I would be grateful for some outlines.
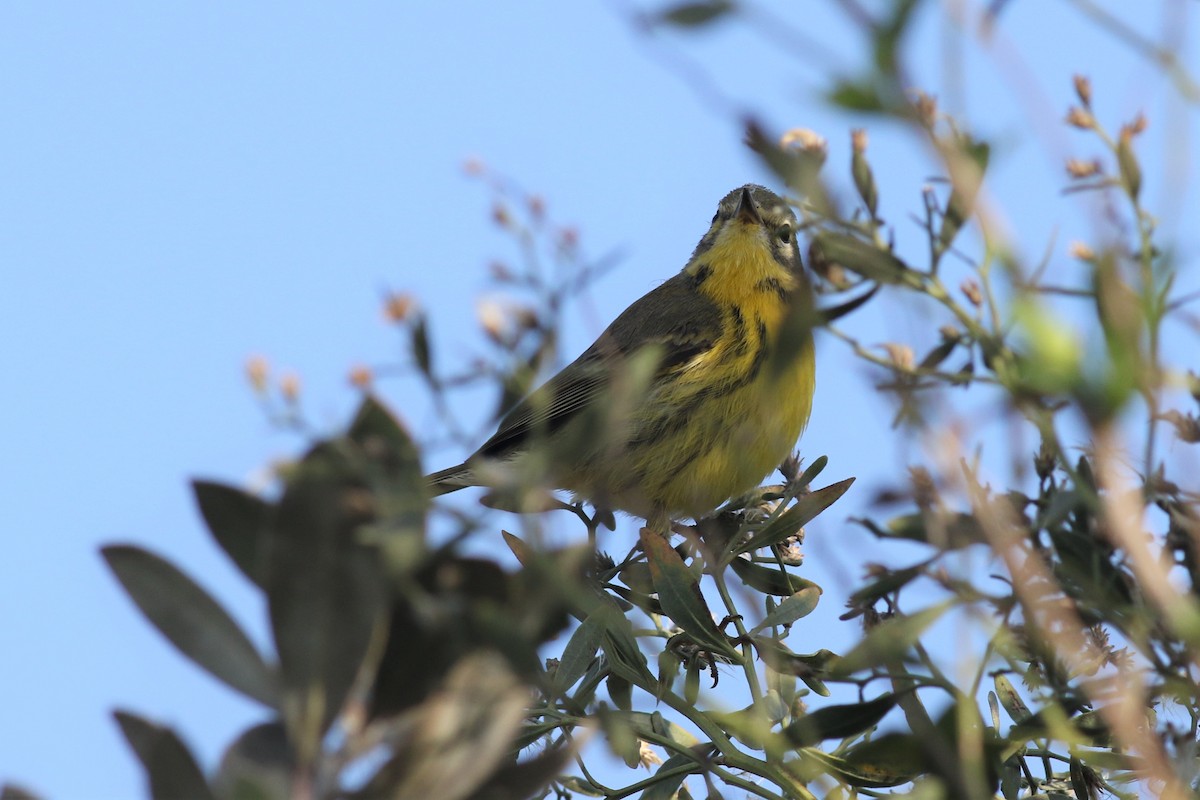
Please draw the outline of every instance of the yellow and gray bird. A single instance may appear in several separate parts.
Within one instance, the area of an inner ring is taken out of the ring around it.
[[[709,227],[683,270],[633,303],[579,357],[504,415],[495,434],[462,464],[427,476],[435,496],[469,486],[559,488],[604,510],[620,510],[645,519],[651,527],[664,527],[669,520],[700,517],[754,487],[789,455],[809,419],[815,385],[815,362],[811,331],[812,289],[804,271],[796,238],[798,221],[786,201],[761,186],[747,185],[730,192],[721,201]]]

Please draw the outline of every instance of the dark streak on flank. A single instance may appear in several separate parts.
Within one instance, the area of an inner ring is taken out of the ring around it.
[[[697,288],[707,280],[712,275],[713,271],[712,266],[706,263],[704,264],[700,264],[692,275],[693,284]]]
[[[782,300],[786,300],[788,294],[780,279],[774,277],[770,277],[759,281],[754,288],[761,292],[773,292]]]

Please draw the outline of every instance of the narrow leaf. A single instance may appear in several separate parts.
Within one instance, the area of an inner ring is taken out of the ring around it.
[[[265,541],[271,513],[271,505],[258,497],[237,488],[213,482],[194,480],[192,484],[193,493],[199,510],[213,538],[245,576],[259,587],[265,586]]]
[[[664,611],[671,619],[700,644],[720,653],[737,657],[737,653],[729,644],[725,636],[718,630],[699,587],[698,579],[687,567],[665,538],[644,527],[640,534],[641,547],[647,556],[654,586]]]
[[[350,478],[338,475],[343,468],[330,452],[319,448],[307,458],[282,498],[271,534],[270,581],[267,588],[270,615],[285,693],[285,718],[300,764],[309,764],[330,721],[337,715],[361,667],[370,641],[382,617],[384,596],[377,552],[359,544],[354,536],[361,525],[372,518],[363,508],[363,493]]]
[[[275,677],[253,644],[227,612],[203,589],[170,563],[143,549],[132,546],[107,546],[101,552],[111,570],[148,620],[177,648],[192,661],[232,688],[271,707],[278,703],[278,685]]]
[[[739,578],[748,586],[759,592],[782,597],[789,597],[806,590],[815,590],[819,596],[822,590],[812,581],[790,574],[784,569],[767,567],[753,563],[744,558],[735,558],[730,565]]]
[[[874,628],[848,653],[841,658],[837,670],[839,675],[848,675],[904,657],[925,631],[954,605],[952,600],[948,600],[911,615],[898,617],[885,621]]]
[[[737,552],[744,553],[781,542],[792,535],[839,499],[850,487],[855,479],[849,478],[799,497],[793,505],[777,517],[767,523],[744,543],[738,547]]]
[[[591,614],[576,628],[563,651],[554,675],[555,692],[561,693],[571,688],[584,674],[594,659],[604,638],[604,626],[601,614]]]
[[[811,613],[817,606],[822,590],[814,584],[806,587],[785,599],[777,606],[757,625],[749,632],[753,634],[768,628],[779,626],[789,625]]]
[[[864,703],[827,706],[816,710],[784,727],[784,734],[795,747],[809,747],[827,739],[840,739],[859,734],[877,725],[896,704],[899,697],[895,694],[887,694]]]
[[[203,773],[188,748],[172,730],[152,723],[134,714],[117,710],[114,716],[123,733],[145,770],[150,796],[155,800],[213,800],[214,796],[206,781]]]

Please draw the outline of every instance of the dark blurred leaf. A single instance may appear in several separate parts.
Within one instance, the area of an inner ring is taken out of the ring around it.
[[[876,86],[869,82],[844,80],[837,83],[827,94],[827,98],[832,104],[851,111],[876,113],[884,111],[887,106],[881,97]]]
[[[879,528],[872,524],[866,525],[871,531],[882,538],[902,539],[929,544],[944,550],[957,550],[975,544],[986,543],[987,539],[977,518],[969,513],[916,513],[895,517],[888,521],[886,528]]]
[[[225,752],[213,782],[214,790],[219,797],[229,800],[287,800],[292,797],[292,779],[295,767],[294,756],[281,721],[276,720],[251,727],[239,736]]]
[[[615,707],[624,711],[632,711],[632,684],[624,678],[618,675],[610,673],[605,682],[608,693]],[[578,694],[574,699],[579,702]]]
[[[604,626],[601,614],[592,614],[577,627],[563,650],[554,674],[554,689],[556,693],[564,693],[582,677],[594,659],[604,638]]]
[[[124,588],[150,622],[179,650],[198,665],[229,686],[271,707],[278,703],[278,682],[255,647],[228,613],[204,590],[171,564],[157,556],[135,546],[109,546],[101,549],[102,555]]]
[[[781,514],[764,525],[737,548],[737,553],[744,553],[782,542],[816,517],[840,498],[854,482],[855,478],[849,478],[818,490],[803,495],[789,508]]]
[[[197,762],[181,739],[171,729],[157,725],[131,713],[118,710],[114,712],[114,717],[145,770],[150,796],[155,800],[213,800],[214,796]]]
[[[384,597],[378,554],[356,542],[358,526],[371,519],[371,496],[345,474],[347,469],[332,450],[317,449],[301,464],[281,500],[272,531],[270,580],[267,589],[270,615],[287,702],[283,705],[289,732],[301,764],[309,764],[330,721],[337,715],[362,665],[375,627],[383,621]]]
[[[0,787],[0,800],[42,800],[42,797],[23,787],[11,783],[7,783]]]
[[[951,599],[911,615],[894,617],[877,625],[849,652],[842,657],[837,666],[837,674],[848,676],[860,670],[869,669],[903,658],[926,630],[954,605]]]
[[[873,297],[879,290],[881,285],[877,283],[871,289],[852,299],[832,307],[823,307],[817,310],[822,324],[833,322],[855,311]]]
[[[245,576],[261,588],[265,585],[265,542],[272,506],[260,498],[236,488],[208,481],[194,480],[192,486],[197,505],[212,536]]]
[[[890,252],[849,234],[821,231],[816,236],[816,240],[826,258],[867,279],[883,284],[897,284],[902,282],[909,269],[905,263]]]
[[[642,792],[640,800],[672,800],[676,795],[685,778],[690,774],[697,774],[703,770],[690,755],[676,754],[667,759],[658,769],[655,774],[656,782]]]
[[[468,800],[524,800],[531,797],[553,780],[574,754],[574,748],[561,746],[543,752],[535,757],[522,762],[506,764],[500,767],[479,790],[469,796]]]
[[[815,583],[791,574],[777,567],[772,568],[759,565],[742,558],[735,558],[730,565],[739,578],[748,586],[759,592],[782,597],[790,597],[801,591],[813,589],[819,594],[822,590]]]
[[[816,607],[822,592],[819,586],[813,584],[802,589],[784,600],[776,607],[757,625],[749,632],[753,634],[770,627],[789,625],[811,613]]]
[[[840,657],[825,648],[811,654],[795,654],[779,640],[764,636],[752,636],[751,641],[762,661],[773,671],[798,677],[815,692],[822,696],[828,696],[830,692],[821,679],[836,670]]]
[[[511,766],[511,752],[522,726],[530,696],[528,687],[517,680],[504,658],[494,653],[481,651],[463,657],[450,671],[442,685],[412,711],[411,728],[391,759],[381,767],[356,796],[362,800],[390,800],[394,798],[437,798],[441,800],[462,800],[476,795],[488,785],[490,780]]]
[[[640,651],[630,622],[626,616],[622,614],[611,599],[606,599],[599,608],[592,611],[593,615],[600,614],[600,620],[604,630],[604,642],[602,646],[613,673],[617,674],[636,685],[651,685],[656,680],[647,667],[645,657]]]
[[[410,571],[423,555],[425,515],[429,500],[418,449],[400,422],[375,398],[368,395],[361,404],[347,434],[348,439],[357,444],[365,456],[366,478],[373,491],[373,498],[380,524],[370,530],[369,541],[380,546],[393,574]]]
[[[878,724],[886,714],[894,708],[898,700],[896,694],[887,694],[866,702],[843,705],[826,706],[801,717],[784,728],[784,734],[795,747],[809,747],[827,739],[841,739],[862,733]]]
[[[708,0],[704,2],[688,2],[675,5],[664,10],[657,15],[658,20],[678,27],[691,28],[708,25],[735,10],[735,4],[727,0]]]
[[[926,756],[919,740],[912,734],[891,733],[880,736],[855,746],[845,756],[841,778],[852,785],[867,788],[879,788],[893,786],[908,782],[928,770]]]
[[[729,644],[727,639],[717,628],[699,587],[697,576],[692,573],[664,537],[644,527],[640,535],[642,549],[646,553],[654,585],[665,613],[681,628],[695,639],[697,643],[715,652],[736,657],[737,653]]]

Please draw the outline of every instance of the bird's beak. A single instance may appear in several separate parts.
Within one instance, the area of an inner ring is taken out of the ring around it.
[[[734,216],[740,221],[744,223],[762,225],[762,218],[748,188],[743,188],[739,203]]]

